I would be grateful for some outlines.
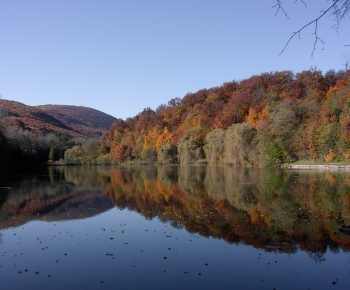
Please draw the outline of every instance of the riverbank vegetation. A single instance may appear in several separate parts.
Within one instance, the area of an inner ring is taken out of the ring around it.
[[[83,138],[70,138],[65,135],[58,135],[51,133],[41,134],[15,126],[5,127],[0,125],[0,161],[3,163],[30,163],[37,162],[41,163],[49,161],[58,161],[63,159],[64,155],[64,151],[73,146],[85,143],[87,139]]]
[[[40,134],[14,126],[6,128],[2,127],[0,133],[0,162],[9,164],[10,163],[44,163],[48,161],[53,164],[78,165],[88,165],[115,164],[116,162],[110,158],[109,149],[102,139],[71,138],[66,135],[57,135],[52,133]]]
[[[154,110],[147,108],[134,117],[125,120],[117,119],[103,138],[98,140],[66,137],[49,133],[38,134],[22,128],[20,123],[9,128],[2,128],[0,138],[1,160],[11,160],[18,158],[29,160],[34,156],[41,160],[61,158],[65,164],[113,164],[117,163],[142,164],[156,163],[173,164],[224,164],[244,166],[279,166],[284,163],[301,160],[330,163],[350,161],[350,70],[336,72],[332,70],[323,73],[315,68],[295,74],[290,71],[263,73],[244,80],[228,82],[218,87],[200,90],[195,93],[189,93],[182,98],[173,99]]]
[[[110,158],[109,147],[105,145],[104,141],[94,139],[90,139],[80,145],[76,145],[71,148],[66,150],[64,154],[64,161],[63,161],[65,165],[107,165],[116,164],[116,161]]]

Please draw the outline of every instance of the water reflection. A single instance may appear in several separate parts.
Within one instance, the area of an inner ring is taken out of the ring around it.
[[[230,243],[242,243],[273,252],[293,253],[300,249],[309,252],[311,257],[317,261],[322,261],[324,253],[329,249],[335,253],[341,248],[347,252],[350,248],[350,236],[339,231],[341,225],[350,225],[350,174],[345,172],[296,171],[269,169],[246,169],[225,167],[166,166],[162,167],[119,168],[115,169],[101,168],[67,167],[49,168],[39,174],[7,177],[0,180],[0,227],[4,228],[19,225],[33,219],[50,220],[76,219],[93,216],[115,206],[135,211],[149,219],[158,217],[163,221],[170,221],[172,226],[205,236],[222,239]]]
[[[38,170],[31,174],[26,174],[3,176],[0,179],[0,229],[17,226],[32,220],[39,220],[54,221],[72,219],[77,219],[90,217],[107,210],[113,207],[111,200],[107,197],[103,188],[106,180],[102,179],[101,176],[90,170],[82,167],[69,168],[57,167],[59,168],[50,167],[42,170]],[[110,173],[106,173],[107,180]]]

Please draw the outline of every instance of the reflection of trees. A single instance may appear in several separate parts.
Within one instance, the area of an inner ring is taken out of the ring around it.
[[[102,191],[109,179],[109,175],[102,170],[95,172],[83,167],[51,167],[38,170],[32,175],[11,175],[10,179],[5,183],[11,186],[1,189],[0,216],[0,228],[17,225],[33,219],[68,219],[64,214],[69,214],[69,218],[80,218],[93,215],[100,212],[105,208],[110,208],[110,201],[99,198],[105,193]],[[86,211],[87,204],[91,204],[91,208],[90,212]],[[0,180],[0,184],[4,184],[4,180]]]
[[[228,178],[225,178],[226,186],[226,195],[231,204],[237,208],[245,211],[249,211],[257,202],[256,180],[255,176],[256,174],[256,170],[248,170],[246,169],[240,170],[236,168],[228,168]]]
[[[1,195],[2,199],[1,202],[7,204],[5,206],[22,207],[31,202],[40,199],[49,199],[56,196],[68,195],[72,190],[90,190],[103,188],[109,179],[109,174],[102,171],[92,172],[91,169],[84,167],[48,167],[33,175],[16,176],[11,182],[11,189]]]
[[[315,253],[314,257],[318,257],[328,249],[336,252],[340,246],[346,249],[350,249],[350,238],[339,232],[338,228],[344,223],[349,223],[349,201],[350,193],[346,182],[350,181],[346,173],[336,173],[289,171],[270,169],[246,169],[227,167],[206,167],[176,167],[140,168],[113,172],[108,193],[118,207],[134,210],[149,218],[157,216],[164,221],[170,220],[174,227],[185,227],[188,231],[223,239],[231,243],[244,242],[270,251],[293,252],[297,250],[294,244],[298,244],[302,250]],[[146,179],[151,173],[152,179]],[[314,259],[322,262],[321,258]]]
[[[238,243],[242,241],[246,243],[262,248],[266,245],[275,241],[275,238],[272,239],[268,227],[258,227],[250,221],[249,213],[231,206],[227,199],[220,200],[216,200],[210,197],[206,192],[204,184],[207,168],[203,167],[199,168],[193,167],[174,167],[170,170],[159,166],[157,178],[153,181],[138,178],[145,175],[144,171],[151,170],[145,168],[137,169],[133,169],[126,171],[116,171],[111,174],[111,182],[108,194],[116,205],[121,208],[127,208],[131,210],[135,210],[148,218],[158,216],[161,220],[170,221],[175,227],[184,227],[191,232],[197,232],[204,236],[210,236],[224,239],[231,243]],[[290,252],[290,248],[275,248],[272,250],[285,251]],[[174,180],[174,176],[178,176],[178,181]],[[268,251],[273,249],[266,248]],[[187,192],[182,189],[186,188]],[[177,174],[173,171],[177,170]]]
[[[64,176],[64,180],[72,184],[76,187],[78,186],[81,188],[92,190],[95,189],[100,189],[105,188],[110,179],[110,174],[108,169],[103,167],[95,167],[91,168],[86,166],[70,166],[66,167],[59,167],[55,169],[55,171],[60,170]]]
[[[206,171],[206,175],[204,181],[205,188],[208,195],[217,200],[223,200],[227,199],[225,187],[225,182],[226,178],[225,174],[224,167],[212,166],[208,166]]]
[[[53,197],[57,195],[62,195],[66,194],[71,190],[72,186],[67,182],[59,175],[54,176],[52,172],[52,168],[48,168],[51,170],[43,172],[39,175],[26,176],[25,179],[21,176],[11,182],[11,189],[8,189],[8,192],[6,200],[3,205],[2,210],[3,212],[5,208],[12,208],[23,207],[30,202],[39,198],[45,199]]]
[[[317,263],[322,263],[320,262],[325,261],[324,255],[323,251],[321,254],[321,252],[318,252],[314,253],[309,253],[309,257],[315,261]],[[325,250],[326,252],[326,249]]]
[[[163,166],[158,168],[158,177],[159,179],[165,187],[172,188],[178,180],[178,167],[176,166]]]
[[[195,193],[200,191],[202,192],[204,188],[203,187],[203,182],[205,174],[205,167],[185,166],[180,166],[179,171],[179,176],[178,181],[180,189],[184,192],[189,193]]]
[[[14,214],[24,215],[24,219],[50,208],[54,200],[62,203],[67,200],[78,202],[77,198],[86,199],[90,203],[99,201],[95,198],[107,192],[114,205],[136,211],[149,219],[158,216],[161,221],[170,221],[172,226],[194,232],[204,236],[223,239],[230,243],[245,243],[269,251],[293,253],[299,248],[308,252],[315,261],[321,262],[323,258],[322,254],[329,250],[337,252],[339,248],[350,249],[350,236],[340,233],[338,229],[344,224],[350,225],[350,175],[342,172],[293,171],[270,169],[248,169],[229,167],[163,166],[158,167],[135,167],[119,168],[114,171],[102,168],[70,167],[51,168],[43,173],[12,181],[10,194],[1,194],[3,198],[0,213],[0,221],[8,226]],[[108,205],[104,204],[100,209]]]

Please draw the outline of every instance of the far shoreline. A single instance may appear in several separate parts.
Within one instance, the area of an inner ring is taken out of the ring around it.
[[[350,165],[286,165],[288,166],[284,166],[281,168],[294,169],[313,169],[324,170],[343,171],[350,171]]]
[[[334,162],[330,163],[313,161],[300,160],[292,163],[286,163],[282,164],[281,168],[294,169],[313,169],[324,170],[343,171],[350,171],[350,162],[338,162],[340,163]]]
[[[314,170],[340,171],[350,171],[350,162],[328,163],[323,162],[309,161],[304,160],[290,163],[285,163],[279,166],[271,167],[254,167],[257,168],[270,168],[293,169],[298,169],[303,170],[307,169]],[[175,164],[171,163],[167,164],[161,163],[134,162],[127,162],[119,164],[66,164],[61,161],[49,161],[47,162],[31,162],[9,163],[5,164],[15,167],[40,166],[75,166],[111,165],[116,166],[162,166],[166,165],[175,166],[182,166],[178,163]],[[237,166],[225,164],[211,164],[207,163],[205,164],[185,164],[191,166],[196,166],[200,165],[209,166],[213,165],[218,166],[241,167],[244,168],[255,168],[253,167]]]

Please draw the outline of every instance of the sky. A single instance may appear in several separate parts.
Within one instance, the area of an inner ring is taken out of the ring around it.
[[[349,36],[350,20],[343,21],[337,32],[332,16],[327,16],[318,22],[318,35],[325,43],[324,47],[319,41],[312,57],[315,26],[310,26],[290,42],[285,51],[280,53],[291,35],[305,24],[317,17],[330,3],[325,0],[304,0],[306,7],[302,1],[282,0],[288,19],[281,10],[276,16],[275,0],[255,0],[245,1],[223,0],[22,0],[0,0],[0,94],[2,99],[13,100],[32,106],[49,104],[72,105],[90,107],[122,119],[135,116],[145,108],[149,107],[154,110],[161,104],[167,104],[169,100],[206,88],[216,87],[233,80],[238,81],[266,72],[290,70],[296,73],[313,68],[323,71],[344,69],[344,59],[350,56]]]

